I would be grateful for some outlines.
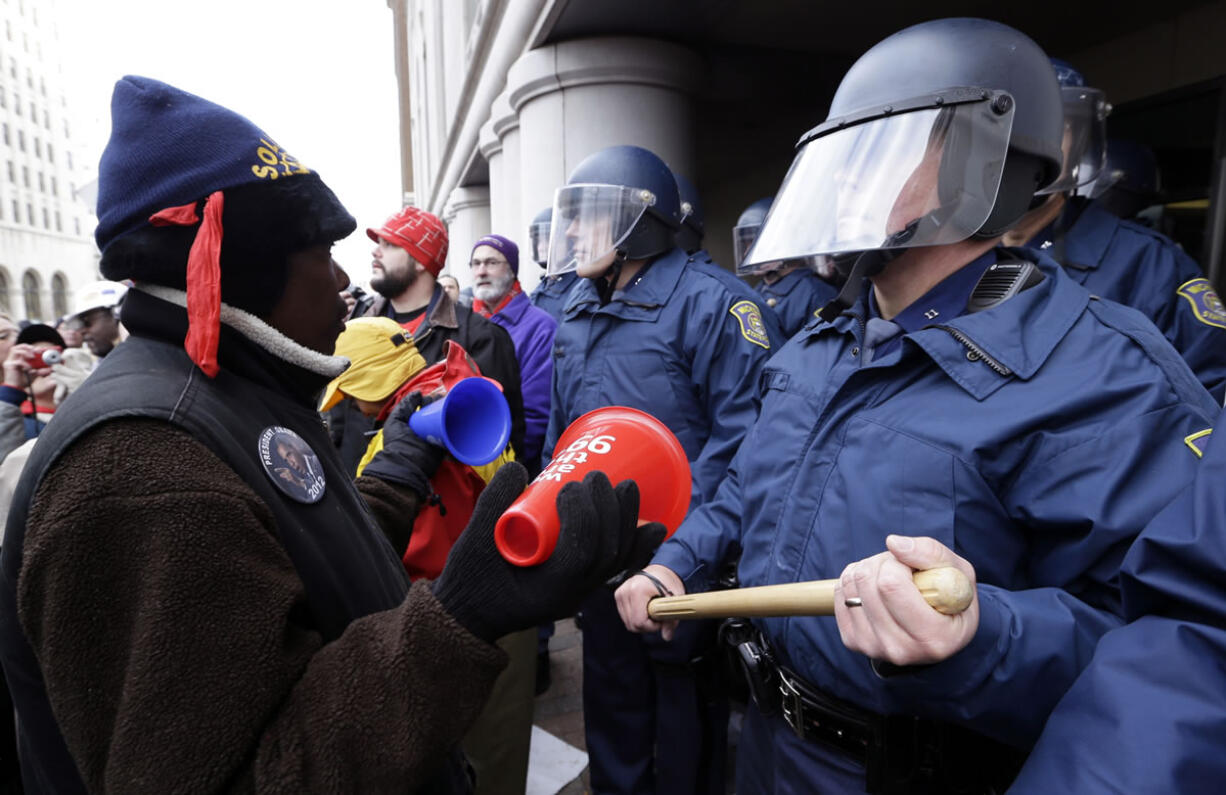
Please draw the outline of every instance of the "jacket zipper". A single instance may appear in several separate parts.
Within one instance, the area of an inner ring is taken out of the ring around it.
[[[946,331],[968,349],[967,358],[972,361],[977,361],[981,360],[1002,377],[1007,377],[1013,374],[1011,370],[993,358],[960,331],[948,325],[936,325],[935,327]]]

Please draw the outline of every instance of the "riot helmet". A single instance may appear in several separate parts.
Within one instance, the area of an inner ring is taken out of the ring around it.
[[[749,250],[757,238],[760,230],[774,200],[773,196],[759,199],[751,204],[742,211],[733,229],[734,259],[739,268]]]
[[[531,258],[543,268],[547,266],[553,208],[549,206],[541,210],[532,220],[529,227],[529,237]]]
[[[737,272],[754,273],[776,261],[853,252],[892,252],[911,247],[941,245],[1000,236],[1027,211],[1032,196],[1060,176],[1063,117],[1059,87],[1047,56],[1030,38],[1006,25],[986,20],[961,18],[930,21],[900,31],[871,48],[846,73],[834,97],[827,120],[801,137],[797,154],[755,242]],[[877,265],[856,266],[860,276],[873,274],[892,254],[870,257]]]
[[[1052,58],[1051,63],[1060,87],[1064,119],[1063,164],[1059,178],[1038,192],[1044,194],[1069,192],[1094,182],[1104,167],[1106,155],[1106,120],[1111,108],[1102,91],[1088,86],[1083,75],[1070,64],[1060,59]]]
[[[589,155],[572,172],[566,185],[556,190],[547,271],[550,276],[577,270],[580,276],[595,278],[626,261],[652,258],[676,247],[675,236],[680,224],[680,202],[676,183],[671,171],[660,158],[648,150],[635,146],[613,146]]]
[[[704,235],[704,213],[696,188],[688,179],[674,171],[674,175],[679,194],[681,218],[681,225],[676,235],[676,245],[691,255],[701,249]]]
[[[1120,218],[1131,219],[1147,207],[1159,202],[1161,194],[1160,172],[1155,154],[1149,146],[1129,140],[1110,139],[1107,144],[1106,164],[1093,185],[1084,187],[1078,191],[1096,200],[1100,205]]]

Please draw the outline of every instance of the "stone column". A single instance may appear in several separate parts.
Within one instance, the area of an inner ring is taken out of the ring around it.
[[[604,147],[622,144],[640,145],[656,153],[674,169],[694,180],[694,126],[690,95],[699,88],[706,68],[700,56],[681,45],[650,39],[626,37],[605,37],[568,41],[531,50],[518,59],[508,73],[506,96],[518,119],[518,179],[520,186],[515,228],[526,238],[527,223],[545,206],[552,204],[555,189],[564,184],[570,171],[588,155]],[[539,279],[540,269],[522,262],[521,281],[527,289]]]
[[[490,232],[491,204],[491,189],[485,186],[455,188],[451,193],[445,205],[442,218],[447,225],[449,236],[449,247],[445,271],[456,277],[462,288],[471,284],[470,270],[468,266],[469,256],[476,240]]]

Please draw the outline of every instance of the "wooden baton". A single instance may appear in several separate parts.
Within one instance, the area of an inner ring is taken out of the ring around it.
[[[834,593],[839,579],[831,579],[653,598],[648,604],[648,615],[656,620],[744,617],[815,616],[834,615]],[[926,601],[939,612],[950,615],[964,611],[973,599],[973,589],[967,577],[955,567],[939,567],[915,572],[913,576],[914,583]]]

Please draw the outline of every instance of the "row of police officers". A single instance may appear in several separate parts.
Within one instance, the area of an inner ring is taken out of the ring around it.
[[[825,121],[806,133],[777,195],[749,206],[736,228],[738,273],[763,277],[755,292],[701,249],[702,212],[694,187],[651,152],[628,145],[599,151],[582,162],[530,228],[534,257],[548,272],[532,299],[559,319],[546,458],[568,423],[595,407],[625,404],[654,414],[676,434],[694,469],[690,514],[645,570],[583,604],[585,717],[593,789],[598,792],[723,792],[726,705],[718,681],[716,626],[701,622],[657,624],[645,612],[652,597],[726,587],[730,561],[742,587],[839,577],[835,617],[767,618],[725,627],[753,693],[739,738],[738,793],[829,792],[1198,791],[1212,788],[1226,730],[1222,671],[1226,510],[1217,474],[1226,453],[1210,436],[1226,387],[1226,312],[1197,265],[1170,240],[1073,193],[1094,180],[1104,160],[1106,99],[1017,30],[983,19],[945,19],[909,27],[871,48],[844,75]],[[909,581],[913,570],[955,565],[978,585],[971,608],[954,617],[932,611]]]

